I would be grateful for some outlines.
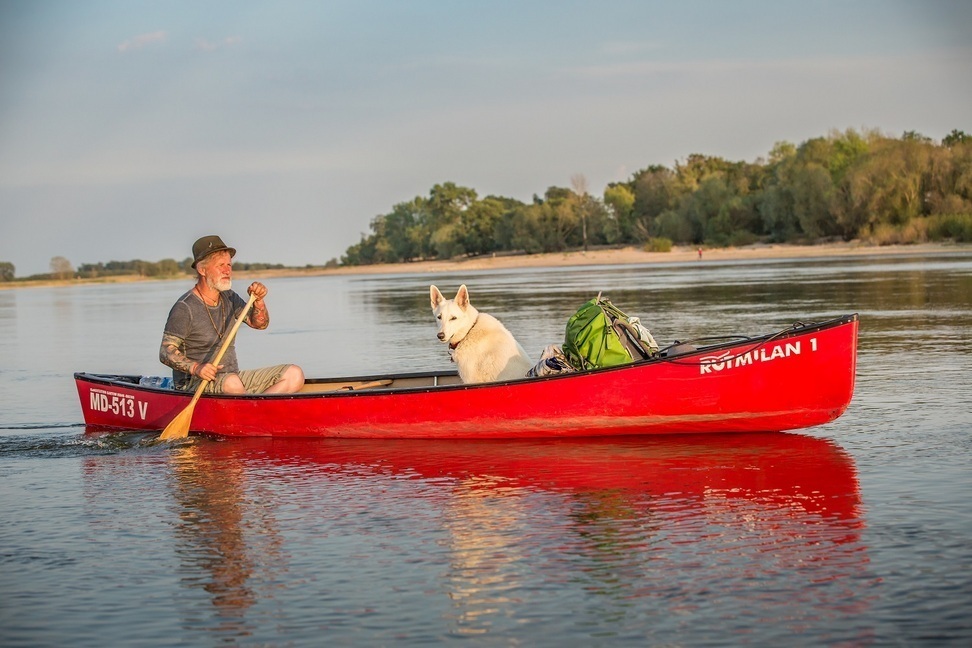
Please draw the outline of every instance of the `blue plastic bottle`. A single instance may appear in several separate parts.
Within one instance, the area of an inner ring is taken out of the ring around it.
[[[164,389],[172,389],[172,377],[148,376],[142,376],[139,381],[139,385],[142,386]]]

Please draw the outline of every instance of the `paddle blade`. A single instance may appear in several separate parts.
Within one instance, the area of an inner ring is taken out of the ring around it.
[[[186,438],[188,435],[195,403],[195,399],[169,423],[160,435],[159,439],[165,441]]]

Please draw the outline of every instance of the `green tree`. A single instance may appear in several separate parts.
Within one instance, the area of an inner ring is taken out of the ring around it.
[[[832,210],[835,189],[830,175],[820,164],[812,163],[796,165],[790,178],[790,193],[792,200],[793,215],[801,233],[809,238],[814,239],[834,233]]]
[[[932,143],[932,139],[928,137],[923,135],[916,131],[913,130],[909,131],[905,131],[903,134],[901,139],[904,141],[910,141],[924,143]]]
[[[770,164],[773,165],[779,164],[786,160],[795,156],[797,151],[796,145],[786,141],[777,141],[774,145],[769,154]]]
[[[705,180],[713,176],[725,176],[732,164],[720,157],[691,154],[683,163],[676,163],[675,172],[680,190],[687,193],[697,190]]]
[[[157,265],[151,262],[140,260],[142,259],[137,259],[132,262],[134,272],[140,276],[157,276]]]
[[[471,204],[463,215],[463,246],[468,254],[478,255],[491,253],[498,249],[496,230],[507,210],[506,202],[499,198],[491,196]]]
[[[972,201],[972,142],[967,142],[961,145],[953,146],[951,150],[953,174],[952,191],[955,195],[966,201]],[[964,213],[970,213],[967,209]]]
[[[679,199],[688,192],[679,182],[675,173],[666,167],[655,165],[635,174],[633,182],[634,203],[626,240],[642,243],[655,234],[653,224],[661,214],[677,207]]]
[[[611,229],[607,235],[608,243],[628,242],[632,240],[633,214],[635,199],[634,191],[626,184],[620,183],[611,183],[605,190],[603,196],[603,202],[609,214],[608,220]]]
[[[431,241],[437,257],[444,259],[448,259],[463,255],[467,252],[464,243],[464,234],[459,223],[443,223],[433,232]]]
[[[521,206],[513,211],[510,218],[509,231],[509,241],[510,249],[522,250],[528,254],[532,254],[544,251],[541,212],[544,208],[544,204],[535,202],[533,204]]]
[[[878,137],[877,133],[867,133],[863,135],[852,129],[848,129],[844,133],[832,132],[830,138],[829,154],[826,166],[831,174],[835,185],[840,183],[846,171],[860,159],[867,155],[869,151],[869,141]]]
[[[543,198],[538,201],[538,204],[546,204],[552,206],[558,206],[571,200],[574,194],[570,189],[556,186],[549,186],[544,194]]]
[[[775,183],[765,189],[760,199],[760,210],[764,231],[769,235],[771,240],[777,242],[789,241],[797,237],[798,226],[793,205],[793,193],[786,185]]]
[[[574,205],[575,194],[569,189],[552,186],[547,189],[543,198],[535,197],[533,203],[516,209],[513,215],[513,234],[512,239],[513,249],[523,250],[528,253],[561,251],[570,246],[576,232],[579,232],[579,220]],[[580,243],[579,233],[576,237],[576,244]]]
[[[545,202],[540,206],[541,240],[544,252],[561,251],[565,250],[573,244],[578,244],[582,241],[579,234],[580,226],[580,218],[575,206],[575,194],[569,189],[557,187],[550,187],[545,194]]]
[[[653,236],[668,239],[678,244],[689,244],[693,242],[696,237],[693,225],[689,220],[678,211],[673,209],[662,212],[655,220]]]
[[[951,148],[956,145],[972,144],[972,137],[960,130],[954,129],[942,140],[942,145],[947,148]]]
[[[9,282],[14,280],[15,276],[15,267],[13,263],[8,262],[0,262],[0,282]]]
[[[428,209],[428,225],[427,229],[432,246],[431,253],[448,258],[465,252],[463,215],[477,199],[476,192],[471,189],[458,186],[451,181],[433,186],[426,204]]]
[[[806,237],[813,238],[832,233],[833,227],[832,211],[834,196],[833,180],[827,166],[833,151],[833,141],[822,138],[815,138],[795,147],[777,145],[771,154],[771,162],[766,173],[767,183],[759,199],[759,210],[762,220],[763,230],[772,240],[780,242],[793,241]]]
[[[75,271],[69,260],[62,256],[54,256],[50,262],[50,269],[53,278],[62,280],[72,278]]]
[[[679,212],[692,229],[692,243],[697,244],[707,240],[715,245],[726,245],[728,240],[729,217],[724,210],[727,202],[734,198],[723,177],[710,176],[705,179],[694,192],[690,194],[680,203]]]
[[[425,216],[424,199],[416,198],[411,201],[397,204],[389,214],[375,217],[372,221],[371,228],[377,239],[375,251],[378,257],[385,262],[409,261],[422,255],[423,249],[428,249],[428,241],[424,239],[421,225]]]
[[[561,251],[567,249],[575,232],[579,230],[579,221],[570,198],[573,194],[569,190],[556,187],[549,187],[543,199],[536,199],[533,204],[523,206],[515,210],[513,217],[513,230],[512,243],[514,248],[530,253]],[[578,243],[581,238],[577,236]]]
[[[95,264],[86,263],[88,264],[80,264],[77,269],[77,275],[87,278],[94,278],[100,276],[104,271],[104,263],[99,262]]]
[[[181,272],[178,262],[171,258],[167,258],[158,262],[158,268],[160,276],[165,276],[169,277],[179,275]]]
[[[341,264],[347,266],[368,265],[376,263],[376,251],[377,237],[373,234],[367,237],[362,234],[359,243],[349,247],[341,259]]]
[[[870,233],[879,225],[902,226],[922,213],[923,203],[923,184],[928,166],[930,149],[935,145],[917,136],[899,140],[888,138],[872,138],[868,154],[859,157],[855,164],[847,169],[841,185],[840,199],[836,204],[837,223],[842,227],[845,237],[849,238]]]

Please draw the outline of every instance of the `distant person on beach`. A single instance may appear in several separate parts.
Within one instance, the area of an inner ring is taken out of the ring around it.
[[[702,248],[700,246],[698,249],[698,260],[702,260],[703,252]]]
[[[300,390],[304,383],[304,371],[297,365],[285,364],[251,370],[239,370],[234,339],[229,345],[218,367],[211,362],[223,343],[223,338],[233,327],[247,301],[231,290],[233,248],[226,246],[218,236],[204,236],[192,245],[193,264],[197,277],[194,287],[180,297],[170,310],[164,329],[160,351],[160,361],[173,369],[173,383],[177,390],[195,390],[203,379],[208,381],[206,393],[242,394],[247,393],[292,393]],[[253,329],[263,330],[269,326],[269,314],[264,300],[269,290],[261,283],[253,281],[246,292],[257,297],[244,322]]]

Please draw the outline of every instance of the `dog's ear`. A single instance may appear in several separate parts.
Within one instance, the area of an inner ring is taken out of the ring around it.
[[[461,308],[466,309],[469,305],[469,299],[468,290],[465,284],[462,284],[458,290],[455,299],[456,304]]]
[[[439,289],[434,285],[430,285],[430,298],[431,306],[433,310],[441,303],[445,300]]]

